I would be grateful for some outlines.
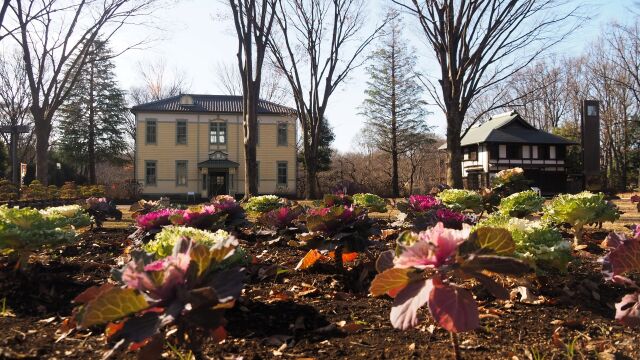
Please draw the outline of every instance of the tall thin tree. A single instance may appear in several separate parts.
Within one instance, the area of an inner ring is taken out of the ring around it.
[[[304,158],[304,166],[306,173],[305,198],[318,198],[317,185],[318,153],[321,142],[321,125],[325,120],[325,115],[331,95],[339,88],[353,69],[362,65],[361,56],[371,42],[380,35],[384,23],[367,34],[365,26],[365,0],[283,0],[277,15],[278,36],[270,43],[274,62],[285,75],[292,91],[301,128]]]
[[[462,155],[460,141],[468,129],[463,129],[465,118],[475,99],[530,63],[547,49],[561,41],[576,28],[580,5],[570,7],[565,0],[495,0],[477,1],[455,0],[392,0],[416,18],[423,31],[426,42],[433,52],[439,65],[439,74],[437,84],[428,80],[427,90],[445,114],[447,125],[447,183],[455,187],[462,187]],[[471,127],[475,120],[466,123]]]
[[[257,140],[257,117],[264,63],[267,47],[270,40],[277,7],[280,0],[228,0],[233,14],[238,41],[238,50],[237,55],[238,67],[242,80],[243,108],[243,119],[245,166],[244,197],[248,198],[257,194],[258,190],[257,183],[257,154],[256,150]]]
[[[402,33],[403,23],[397,11],[391,10],[388,15],[389,21],[379,46],[370,56],[371,63],[366,69],[369,76],[365,92],[367,97],[361,107],[362,113],[366,119],[366,124],[376,148],[390,155],[392,164],[391,184],[393,197],[400,197],[399,176],[399,158],[413,148],[417,148],[425,139],[424,135],[428,133],[430,129],[426,122],[426,103],[421,97],[423,89],[419,81],[414,50],[408,47]]]

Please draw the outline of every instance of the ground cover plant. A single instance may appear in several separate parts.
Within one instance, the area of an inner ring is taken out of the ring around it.
[[[481,195],[475,191],[462,189],[445,189],[438,193],[437,196],[444,205],[458,211],[467,210],[478,212],[482,210],[482,204],[483,200]]]
[[[600,224],[604,222],[612,222],[618,219],[620,216],[618,209],[612,204],[606,201],[603,193],[596,194],[586,191],[576,194],[561,194],[554,197],[549,204],[545,205],[543,220],[560,225],[565,223],[570,225],[573,229],[574,233],[574,246],[580,245],[582,238],[584,226],[588,224]]]
[[[223,337],[225,323],[224,312],[233,306],[243,289],[244,269],[231,262],[224,262],[233,255],[238,242],[232,237],[219,237],[211,247],[183,237],[175,244],[172,255],[158,259],[145,253],[133,253],[131,261],[113,275],[118,285],[107,283],[98,287],[90,288],[76,297],[74,301],[78,305],[70,322],[64,328],[86,328],[106,323],[106,340],[113,345],[112,352],[120,348],[139,349],[142,358],[154,359],[160,357],[168,328],[175,327],[180,344],[186,347],[198,358],[202,358],[201,349],[202,336],[212,334]]]
[[[343,252],[344,271],[327,263],[302,271],[293,271],[309,249],[303,246],[310,231],[306,219],[309,214],[321,215],[335,208],[303,201],[305,213],[297,217],[297,205],[290,202],[259,216],[251,215],[243,226],[211,231],[185,225],[187,208],[168,208],[181,216],[169,217],[147,244],[127,241],[123,224],[135,225],[126,212],[123,220],[107,219],[101,229],[80,232],[70,241],[39,247],[31,255],[29,284],[17,285],[6,256],[0,255],[0,293],[7,301],[0,300],[0,327],[15,330],[0,333],[0,357],[92,359],[107,343],[111,356],[129,358],[137,354],[121,354],[128,347],[142,356],[184,358],[195,355],[204,358],[334,358],[367,359],[377,356],[387,358],[444,358],[450,350],[454,339],[461,357],[483,359],[510,358],[584,358],[639,357],[640,351],[632,323],[637,304],[634,285],[605,280],[601,272],[607,261],[597,262],[604,252],[598,245],[608,231],[585,226],[583,242],[589,247],[571,252],[569,235],[553,224],[527,217],[520,219],[498,212],[483,217],[475,228],[448,229],[446,224],[431,224],[424,231],[404,232],[385,215],[370,212],[356,205],[357,215],[367,214],[360,237],[367,240],[361,257]],[[111,287],[142,295],[149,306],[100,325],[80,326],[81,314],[91,301],[76,304],[78,309],[60,334],[55,332],[71,313],[71,300],[86,289],[103,286],[112,268],[121,270],[138,261],[134,272],[157,285],[180,264],[170,259],[177,244],[187,241],[210,251],[229,234],[239,236],[233,254],[224,259],[214,272],[243,267],[244,291],[230,302],[222,304],[213,318],[226,318],[225,328],[206,329],[188,315],[194,308],[187,304],[171,324],[171,308],[155,304],[179,302],[178,307],[203,295],[185,283],[175,286],[176,297],[150,298],[154,291],[136,290],[115,277]],[[342,219],[324,218],[312,241],[340,243],[352,234],[350,215]],[[396,204],[399,210],[404,204],[417,214],[442,209],[468,218],[479,214],[457,212],[443,205],[437,197],[415,196]],[[368,296],[385,278],[385,272],[408,271],[410,283],[393,295]],[[428,291],[427,301],[416,313],[416,327],[398,332],[388,312],[403,298],[410,312],[391,311],[399,319],[411,319],[412,307]],[[496,256],[536,270],[522,277],[490,271],[491,266],[501,266]],[[195,219],[208,216],[210,207],[226,199],[214,199],[187,212]],[[314,254],[324,261],[336,260],[336,253],[319,247]],[[412,297],[413,282],[430,283],[432,288]],[[637,283],[637,269],[616,273]],[[617,202],[625,212],[634,205],[627,198]],[[60,208],[49,213],[72,213],[72,208]],[[291,237],[273,244],[286,230]],[[608,240],[602,244],[614,252],[614,242]],[[466,332],[461,324],[480,325]],[[266,229],[275,229],[271,234],[256,235]],[[450,236],[450,231],[463,232],[462,236]],[[161,327],[150,325],[162,317]],[[441,299],[468,299],[450,303]],[[624,315],[616,316],[616,303]],[[608,263],[620,263],[614,255]],[[447,326],[459,332],[451,336]],[[106,326],[105,336],[99,335]]]
[[[624,286],[633,290],[631,293],[624,295],[620,301],[615,304],[615,319],[625,325],[633,327],[640,327],[640,286],[633,280],[627,276],[631,274],[636,274],[640,273],[640,234],[635,226],[633,236],[627,237],[622,233],[611,233],[603,243],[608,252],[601,260],[603,265],[603,273],[606,280]]]
[[[488,271],[494,273],[508,275],[523,275],[529,271],[529,267],[518,260],[504,256],[513,254],[515,245],[509,233],[505,229],[491,228],[483,228],[476,231],[471,238],[469,228],[462,230],[446,229],[441,222],[434,227],[419,233],[405,233],[400,236],[395,251],[384,252],[377,262],[376,266],[379,273],[373,281],[370,290],[373,296],[388,295],[394,299],[390,317],[393,327],[404,330],[415,327],[419,322],[417,314],[419,308],[426,304],[431,314],[437,323],[452,334],[452,342],[456,358],[460,358],[456,333],[474,330],[479,327],[479,317],[478,306],[471,293],[451,280],[450,276],[455,274],[460,278],[474,278],[482,284],[498,299],[508,299],[508,292],[501,285],[483,272]],[[467,250],[460,251],[461,246]]]

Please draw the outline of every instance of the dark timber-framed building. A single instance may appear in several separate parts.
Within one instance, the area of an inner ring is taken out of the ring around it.
[[[575,143],[559,136],[537,129],[527,122],[517,113],[513,111],[492,116],[489,120],[478,126],[471,128],[461,140],[463,154],[462,171],[465,187],[473,189],[491,185],[491,180],[499,171],[510,168],[519,167],[524,169],[526,177],[533,182],[531,186],[540,188],[543,193],[556,193],[566,191],[567,175],[565,160],[567,146]],[[439,148],[446,149],[446,144]]]

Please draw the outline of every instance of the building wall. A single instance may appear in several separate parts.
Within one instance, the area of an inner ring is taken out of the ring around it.
[[[218,150],[228,153],[228,159],[239,163],[239,168],[230,170],[229,183],[229,193],[244,193],[244,156],[243,133],[240,114],[214,114],[210,113],[196,114],[170,113],[137,113],[136,118],[136,179],[143,184],[143,194],[185,194],[192,192],[207,197],[206,188],[203,190],[202,175],[197,166],[199,162],[206,161],[211,153]],[[257,150],[257,159],[259,163],[259,193],[295,194],[296,182],[296,122],[293,116],[259,116],[259,134]],[[227,123],[227,137],[226,144],[209,144],[209,124],[214,121],[221,121]],[[186,186],[176,186],[176,164],[177,160],[187,160],[188,181]],[[157,180],[155,186],[145,185],[145,163],[149,159],[157,162]],[[176,120],[187,120],[187,145],[181,145],[176,143]],[[280,160],[287,162],[287,187],[277,188],[277,164]],[[146,144],[146,121],[151,119],[156,120],[157,144]],[[277,146],[277,126],[279,122],[288,122],[287,146]]]

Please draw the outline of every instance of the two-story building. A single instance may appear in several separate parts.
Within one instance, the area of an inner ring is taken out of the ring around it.
[[[545,193],[555,193],[565,191],[567,180],[565,159],[567,146],[575,143],[556,135],[537,129],[524,120],[517,112],[513,111],[493,116],[479,126],[471,128],[461,139],[463,153],[462,172],[466,187],[473,189],[491,185],[491,179],[501,170],[517,167],[523,168],[528,179],[532,181],[531,185],[539,188]],[[446,149],[446,144],[439,148]]]
[[[135,153],[135,179],[143,185],[143,195],[180,195],[195,194],[205,198],[223,194],[238,195],[244,192],[245,163],[242,120],[242,96],[188,95],[184,94],[136,106],[131,109],[135,116],[136,126]],[[296,118],[294,109],[261,100],[258,107],[258,133],[257,150],[258,172],[258,193],[263,194],[296,195]]]

